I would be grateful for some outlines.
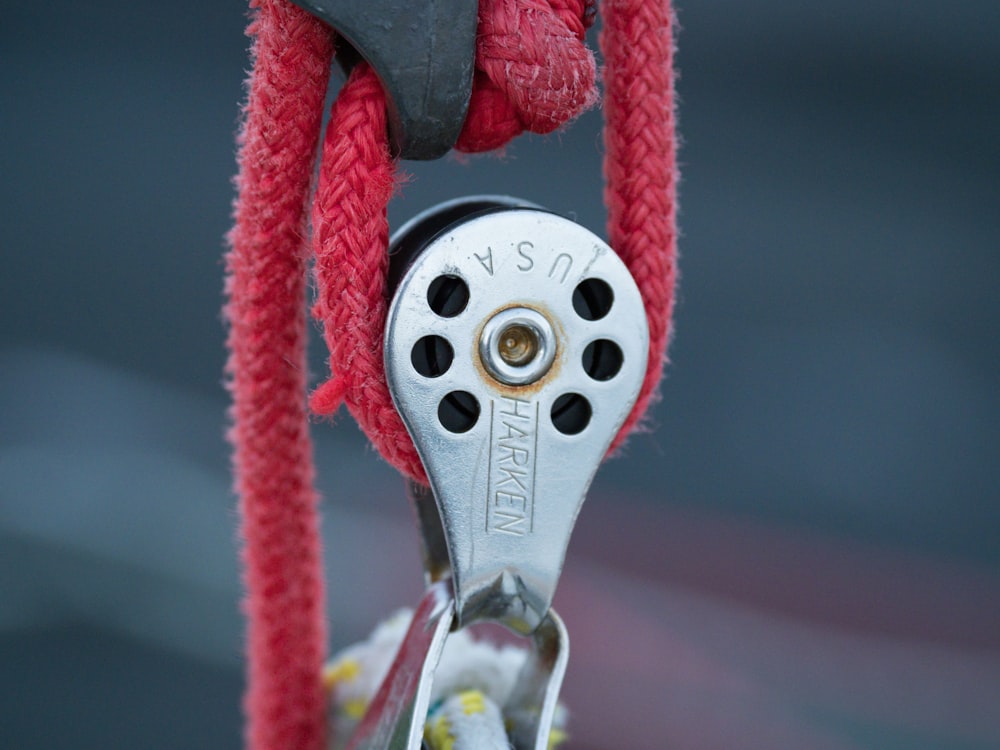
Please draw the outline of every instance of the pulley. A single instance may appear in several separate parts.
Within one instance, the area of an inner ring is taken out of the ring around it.
[[[421,526],[429,586],[391,669],[350,742],[351,748],[419,748],[434,670],[449,631],[480,621],[498,622],[531,640],[532,651],[504,713],[516,750],[544,750],[568,656],[568,634],[551,605],[574,523],[596,470],[636,401],[646,370],[648,335],[642,298],[626,267],[608,245],[581,225],[535,206],[506,197],[486,196],[453,201],[427,211],[400,229],[391,244],[393,294],[385,334],[385,369],[390,391],[426,469],[431,488],[410,485]]]

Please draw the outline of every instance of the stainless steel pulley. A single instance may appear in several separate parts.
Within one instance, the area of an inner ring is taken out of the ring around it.
[[[385,368],[390,391],[426,469],[431,488],[411,487],[421,523],[429,588],[392,668],[350,745],[359,748],[418,748],[433,672],[449,630],[482,620],[496,621],[531,639],[533,650],[505,712],[515,749],[544,750],[568,653],[567,633],[551,605],[574,523],[595,472],[634,404],[646,371],[648,332],[641,296],[625,265],[605,242],[573,221],[508,197],[485,196],[449,202],[424,213],[400,229],[391,244],[394,291],[385,332]]]

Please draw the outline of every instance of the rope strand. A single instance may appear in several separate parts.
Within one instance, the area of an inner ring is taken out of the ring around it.
[[[671,327],[676,277],[676,186],[677,182],[673,62],[673,15],[668,0],[604,0],[601,7],[603,25],[600,42],[605,61],[603,74],[605,94],[605,202],[608,209],[608,242],[628,267],[639,288],[644,302],[650,337],[647,371],[637,402],[610,449],[614,452],[646,415],[651,404],[657,400]]]
[[[387,309],[388,239],[387,206],[396,186],[395,165],[390,158],[386,127],[385,96],[377,78],[366,63],[357,65],[333,105],[324,143],[313,213],[313,240],[317,297],[312,313],[322,323],[334,376],[314,392],[309,403],[318,414],[332,414],[344,400],[362,428],[386,459],[410,476],[426,481],[418,454],[391,399],[385,377],[382,354],[382,339]]]
[[[282,0],[260,0],[247,32],[253,42],[254,66],[240,139],[238,196],[227,258],[228,384],[233,397],[231,438],[234,448],[234,468],[240,505],[247,620],[248,686],[245,701],[247,746],[252,750],[323,750],[325,743],[325,697],[320,677],[326,649],[324,592],[312,455],[306,407],[306,277],[305,214],[332,52],[330,31],[308,14]]]

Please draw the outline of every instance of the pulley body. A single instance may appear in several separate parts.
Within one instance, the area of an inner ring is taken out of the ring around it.
[[[426,469],[431,488],[410,485],[421,526],[429,588],[391,671],[358,730],[352,748],[418,747],[429,681],[449,630],[479,621],[496,621],[531,640],[532,652],[505,713],[516,749],[544,749],[568,654],[568,637],[551,605],[574,523],[596,470],[636,401],[646,370],[648,334],[642,299],[626,267],[608,245],[578,223],[508,197],[485,196],[452,201],[425,212],[403,227],[391,241],[391,280],[395,288],[386,326],[384,358],[389,389]]]
[[[480,619],[498,620],[524,635],[534,630],[549,609],[575,519],[595,471],[636,399],[645,372],[648,338],[641,296],[623,263],[603,241],[575,222],[512,199],[485,197],[444,204],[406,225],[392,243],[401,261],[410,260],[390,306],[385,339],[385,363],[390,392],[424,463],[443,527],[460,625]]]

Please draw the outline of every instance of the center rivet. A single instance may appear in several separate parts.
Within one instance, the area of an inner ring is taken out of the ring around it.
[[[536,310],[524,307],[517,307],[504,310],[496,314],[484,325],[479,344],[480,357],[488,372],[499,381],[508,385],[525,385],[537,381],[549,370],[555,357],[556,343],[553,329],[547,318]]]
[[[535,357],[539,347],[538,337],[533,329],[528,326],[515,324],[508,327],[502,332],[499,347],[499,353],[504,362],[510,365],[519,367],[528,364]]]

